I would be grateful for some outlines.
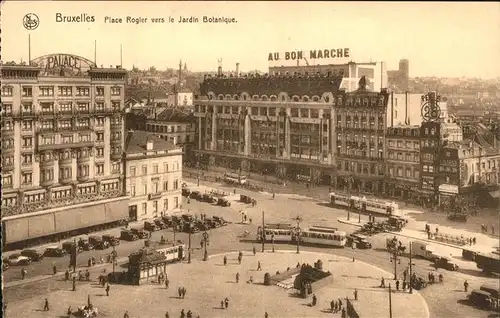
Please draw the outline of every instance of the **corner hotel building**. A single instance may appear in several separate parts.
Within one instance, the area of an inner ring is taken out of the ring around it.
[[[94,63],[82,57],[64,54],[55,54],[37,58],[28,65],[10,62],[1,64],[2,134],[2,230],[5,244],[14,244],[19,241],[28,240],[128,218],[128,208],[123,183],[124,113],[124,92],[127,72],[121,68],[97,68]]]

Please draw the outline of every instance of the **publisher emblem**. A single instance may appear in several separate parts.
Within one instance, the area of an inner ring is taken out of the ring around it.
[[[25,15],[23,19],[23,26],[28,30],[35,30],[39,25],[39,17],[34,13],[29,13]]]

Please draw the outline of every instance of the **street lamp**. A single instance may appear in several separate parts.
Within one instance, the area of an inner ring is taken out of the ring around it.
[[[274,234],[272,234],[272,252],[274,253],[275,252],[275,248],[274,243],[275,242],[274,238]]]
[[[203,261],[207,261],[208,259],[207,244],[209,239],[209,235],[206,231],[201,235],[203,236],[204,248],[204,254]]]
[[[391,263],[394,263],[394,280],[397,280],[397,265],[401,263],[401,259],[398,256],[398,252],[397,243],[394,241],[393,251],[390,260]]]
[[[115,249],[115,246],[114,245],[112,246],[113,250],[112,254],[113,270],[113,275],[114,277],[117,256],[117,253]]]
[[[297,249],[296,251],[298,255],[300,252],[300,246],[299,248],[300,242],[300,237],[301,231],[300,226],[300,222],[302,222],[302,218],[299,216],[293,219],[297,222],[296,236],[297,244]]]

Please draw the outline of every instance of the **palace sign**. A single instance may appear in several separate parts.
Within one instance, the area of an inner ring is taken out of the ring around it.
[[[279,52],[269,53],[268,57],[268,61],[291,60],[312,59],[321,59],[342,58],[346,58],[350,57],[350,48],[341,48],[339,49],[321,49],[306,51],[298,51],[284,52],[284,54],[280,54]]]
[[[32,63],[34,63],[39,67],[43,68],[45,72],[50,73],[56,73],[62,71],[68,71],[74,75],[84,75],[85,72],[91,68],[97,66],[93,62],[85,58],[79,56],[67,54],[49,54],[32,60]]]

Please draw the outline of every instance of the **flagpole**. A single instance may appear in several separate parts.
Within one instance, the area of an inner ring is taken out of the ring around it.
[[[28,55],[29,53],[28,60],[28,65],[31,65],[31,44],[30,33],[28,33]]]
[[[96,64],[96,40],[94,40],[94,64]]]

